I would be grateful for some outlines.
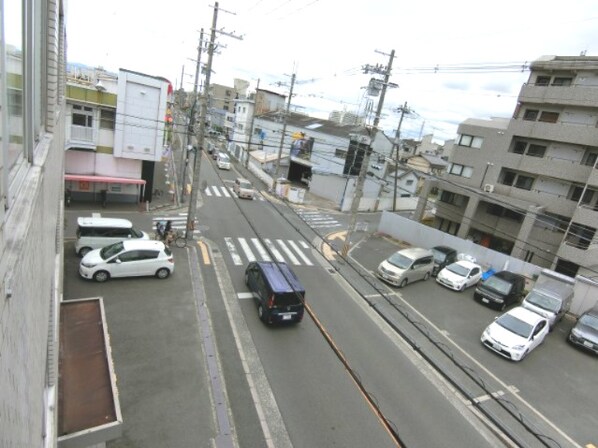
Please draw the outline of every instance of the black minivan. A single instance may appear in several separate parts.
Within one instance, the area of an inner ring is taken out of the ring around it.
[[[436,276],[440,270],[456,261],[457,261],[457,251],[451,247],[445,246],[436,246],[431,249],[433,254],[434,260],[434,265],[432,273],[432,276]]]
[[[521,275],[508,271],[499,271],[488,278],[478,285],[474,293],[474,299],[484,304],[498,308],[499,310],[503,310],[508,306],[512,304],[517,303],[521,300],[524,294],[525,286],[525,278]]]
[[[245,283],[253,293],[258,309],[258,315],[263,322],[272,323],[301,322],[304,312],[305,290],[298,278],[285,262],[275,262],[255,261],[249,263],[246,269],[245,276]]]

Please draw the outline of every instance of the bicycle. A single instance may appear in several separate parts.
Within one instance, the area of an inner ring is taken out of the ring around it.
[[[187,239],[184,231],[178,229],[176,230],[171,230],[165,239],[165,244],[169,245],[173,243],[179,248],[183,248],[187,246]]]

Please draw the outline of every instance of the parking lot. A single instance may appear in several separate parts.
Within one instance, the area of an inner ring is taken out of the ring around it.
[[[582,446],[596,445],[598,441],[595,416],[595,405],[598,401],[598,390],[594,387],[597,357],[573,347],[565,340],[575,320],[567,315],[548,336],[543,344],[530,353],[523,361],[516,363],[508,360],[485,348],[480,341],[481,332],[502,312],[484,306],[473,299],[474,287],[461,292],[456,292],[440,285],[433,279],[421,281],[400,289],[392,287],[379,280],[374,280],[380,288],[391,293],[392,300],[405,304],[412,314],[429,328],[436,330],[444,336],[450,349],[473,369],[493,378],[504,386],[501,393],[511,392],[518,395],[530,407],[524,410],[549,421],[563,433]],[[378,263],[399,249],[388,240],[380,237],[372,237],[350,253],[368,272],[373,273]]]

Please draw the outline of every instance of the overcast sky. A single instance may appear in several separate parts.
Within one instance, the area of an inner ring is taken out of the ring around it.
[[[538,0],[506,0],[490,3],[477,0],[414,0],[410,1],[372,0],[351,3],[339,0],[228,0],[218,2],[217,29],[243,38],[238,39],[217,33],[219,53],[214,56],[212,82],[232,86],[235,78],[249,80],[251,92],[260,78],[260,87],[287,95],[292,72],[297,74],[292,109],[325,119],[332,110],[362,111],[367,99],[364,88],[372,76],[363,72],[364,65],[388,64],[391,51],[395,51],[391,81],[399,86],[388,90],[383,110],[382,128],[390,135],[400,121],[397,108],[407,102],[413,112],[402,121],[401,138],[414,138],[431,133],[439,143],[456,136],[458,124],[468,118],[509,117],[514,110],[518,93],[529,74],[524,66],[544,55],[576,56],[583,52],[590,56],[598,56],[598,0],[570,0],[564,3],[554,3]],[[215,2],[200,0],[103,0],[97,3],[86,0],[69,0],[67,14],[67,61],[97,66],[116,72],[121,68],[167,78],[175,85],[192,91],[200,30],[209,38]],[[379,98],[373,98],[375,111]],[[201,62],[208,62],[205,53]]]

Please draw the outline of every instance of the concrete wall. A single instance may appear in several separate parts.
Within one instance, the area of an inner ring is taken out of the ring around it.
[[[438,245],[446,245],[455,248],[458,252],[473,256],[483,267],[498,270],[506,269],[523,274],[531,278],[540,274],[541,268],[537,266],[495,251],[438,230],[407,218],[388,212],[383,212],[379,227],[379,231],[399,240],[404,241],[414,246],[429,248]]]
[[[41,93],[41,101],[47,106],[43,124],[45,129],[33,149],[33,161],[22,169],[22,176],[11,185],[10,193],[13,200],[4,217],[4,237],[0,243],[0,447],[51,447],[55,444],[56,404],[51,402],[57,398],[58,333],[57,310],[62,291],[63,243],[63,165],[65,129],[64,80],[64,41],[65,25],[58,18],[58,9],[62,3],[48,1],[48,23],[41,29],[35,28],[36,34],[45,34],[46,47],[40,51],[48,50],[47,75],[47,91]]]

